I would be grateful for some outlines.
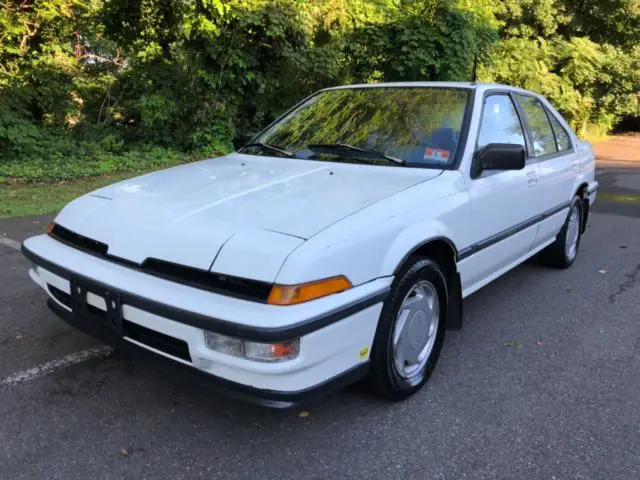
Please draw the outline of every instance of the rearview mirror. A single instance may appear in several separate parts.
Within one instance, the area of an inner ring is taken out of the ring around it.
[[[480,175],[481,172],[487,170],[520,170],[525,167],[526,157],[525,146],[513,144],[507,144],[493,143],[485,146],[476,152],[474,160],[474,178]]]

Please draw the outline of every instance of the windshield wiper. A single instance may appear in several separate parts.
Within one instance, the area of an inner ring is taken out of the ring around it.
[[[240,152],[246,148],[253,147],[261,147],[265,149],[277,152],[291,158],[296,158],[296,155],[294,153],[287,150],[280,146],[266,143],[258,142],[250,143],[241,147]]]
[[[402,159],[384,154],[384,153],[369,149],[364,149],[353,145],[340,143],[328,144],[320,143],[322,144],[312,144],[307,146],[308,150],[327,151],[347,151],[364,154],[389,161],[401,165],[405,165],[405,161]]]

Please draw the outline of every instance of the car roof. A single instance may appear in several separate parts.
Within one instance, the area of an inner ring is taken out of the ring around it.
[[[411,87],[419,87],[454,88],[471,89],[479,91],[483,91],[493,89],[507,90],[538,95],[536,93],[518,87],[495,83],[473,82],[446,82],[424,81],[412,81],[410,82],[386,82],[378,83],[356,84],[344,85],[326,88],[322,90],[356,89],[360,88]]]

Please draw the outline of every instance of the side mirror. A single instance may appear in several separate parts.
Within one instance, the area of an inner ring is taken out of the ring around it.
[[[526,153],[523,145],[492,143],[485,146],[476,152],[473,163],[473,167],[474,178],[477,178],[484,170],[520,170],[525,167],[526,159]]]

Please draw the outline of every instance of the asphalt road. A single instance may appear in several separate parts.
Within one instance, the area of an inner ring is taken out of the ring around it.
[[[0,296],[0,479],[164,479],[221,478],[506,479],[640,479],[640,168],[607,168],[599,172],[600,196],[575,265],[567,271],[552,271],[530,261],[465,301],[466,323],[462,331],[448,333],[441,360],[427,388],[404,403],[391,404],[373,399],[356,386],[315,406],[302,418],[297,411],[271,411],[230,400],[164,375],[151,366],[113,354],[82,360],[73,356],[97,345],[94,341],[65,326],[46,309],[43,295],[26,275],[28,264],[6,239],[19,240],[44,228],[47,217],[0,222]],[[68,367],[55,366],[60,359],[75,359]]]

